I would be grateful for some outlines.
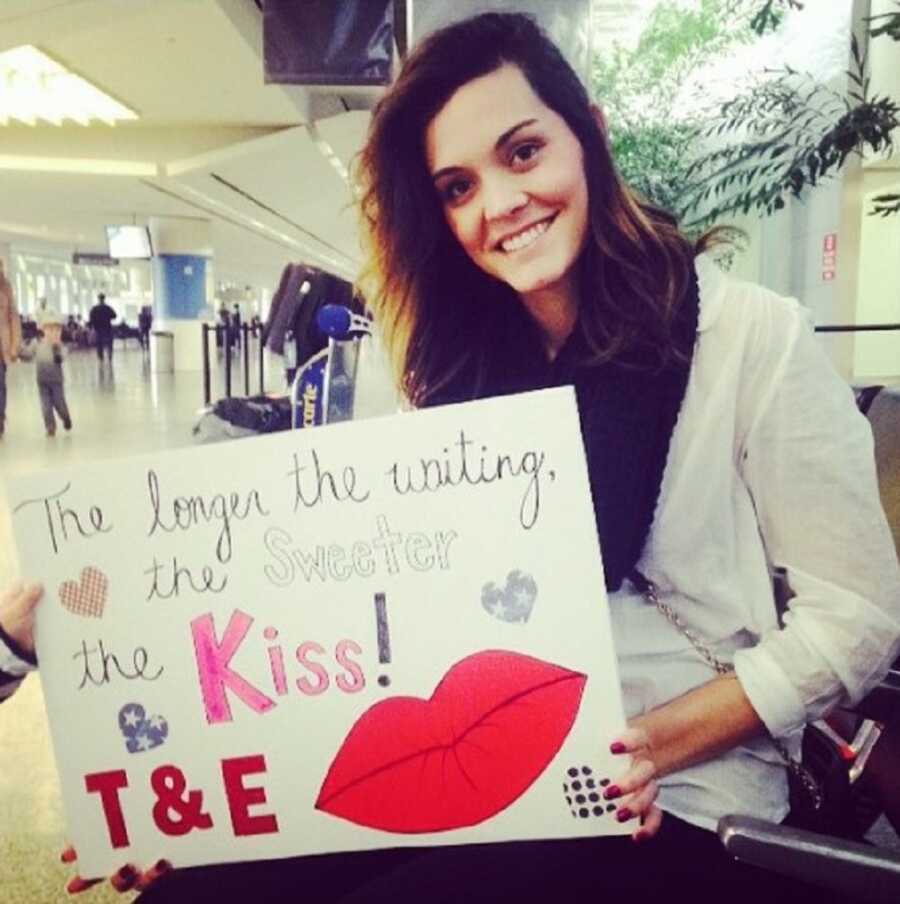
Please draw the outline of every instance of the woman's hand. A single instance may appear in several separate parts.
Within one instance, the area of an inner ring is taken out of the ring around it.
[[[122,893],[130,891],[143,891],[160,877],[172,869],[171,864],[165,860],[159,860],[151,867],[142,873],[133,864],[126,864],[108,879],[110,883],[116,891]],[[66,885],[66,891],[70,894],[79,894],[106,880],[100,879],[85,880],[76,874]],[[70,845],[66,845],[61,855],[62,862],[69,864],[74,863],[77,859],[76,850]]]
[[[33,634],[34,610],[43,593],[43,587],[39,584],[25,585],[20,581],[9,589],[0,600],[0,626],[12,640],[28,654],[32,654],[34,650]]]
[[[655,778],[658,772],[653,759],[648,732],[641,728],[628,728],[609,747],[613,754],[631,754],[631,764],[619,780],[605,789],[604,798],[617,803],[616,819],[621,822],[639,818],[639,824],[631,836],[634,841],[642,841],[652,837],[659,831],[664,813],[654,804],[658,794],[658,788]]]

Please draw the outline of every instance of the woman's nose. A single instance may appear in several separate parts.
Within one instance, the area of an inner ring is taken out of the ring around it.
[[[527,204],[528,198],[526,193],[518,186],[512,183],[507,179],[500,178],[483,182],[484,212],[485,219],[489,221],[507,217],[517,212]]]

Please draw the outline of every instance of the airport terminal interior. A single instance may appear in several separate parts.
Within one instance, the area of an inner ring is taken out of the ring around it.
[[[288,397],[297,365],[327,345],[291,332],[276,352],[263,336],[291,265],[308,267],[313,280],[327,275],[327,301],[349,302],[362,259],[350,172],[382,88],[379,84],[278,83],[264,79],[264,8],[275,0],[1,0],[0,5],[0,257],[25,328],[21,359],[6,368],[6,416],[0,440],[0,473],[4,481],[38,472],[227,440],[253,431],[210,413],[217,400],[260,395]],[[817,338],[844,379],[856,387],[900,384],[900,215],[869,217],[873,198],[900,191],[900,155],[851,157],[842,171],[771,217],[752,212],[729,218],[745,232],[732,272],[799,299],[818,327],[893,324],[892,330],[820,332]],[[72,868],[59,861],[67,830],[38,671],[0,709],[0,900],[5,904],[36,904],[63,900]],[[799,68],[821,66],[821,79],[834,87],[850,64],[849,35],[867,16],[894,10],[882,0],[827,0],[835,15],[790,10],[782,39],[770,38],[765,52],[796,52]],[[490,8],[524,8],[548,19],[590,15],[572,42],[573,56],[590,73],[591,57],[618,45],[633,47],[658,0],[582,0],[521,3],[466,0],[458,15]],[[60,324],[70,424],[58,417],[52,432],[42,416],[33,360],[40,331]],[[374,336],[354,345],[358,397],[354,418],[388,414],[400,407]],[[49,100],[38,110],[39,93],[12,99],[16,68],[59,64],[104,95]],[[876,90],[900,102],[900,45],[880,38],[868,51]],[[10,513],[0,511],[0,589],[20,576]],[[111,353],[100,358],[90,314],[102,293],[116,315]],[[900,855],[900,841],[883,818],[869,831],[869,841]],[[84,893],[87,901],[127,900],[105,885]],[[415,40],[417,0],[398,5]],[[743,48],[736,65],[747,67],[754,51]],[[693,0],[670,0],[668,6],[691,8]],[[420,23],[435,13],[422,1]]]

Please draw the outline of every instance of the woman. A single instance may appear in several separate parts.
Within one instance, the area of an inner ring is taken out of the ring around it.
[[[655,834],[666,811],[660,843],[677,857],[708,841],[720,815],[735,811],[781,822],[788,815],[787,770],[768,733],[796,748],[799,729],[837,703],[859,699],[896,656],[900,603],[895,552],[878,502],[868,425],[815,345],[798,306],[756,287],[729,282],[702,253],[715,235],[691,247],[665,215],[635,198],[616,175],[598,113],[557,49],[524,16],[488,14],[445,29],[419,46],[377,111],[362,161],[365,219],[372,256],[367,297],[389,341],[398,375],[414,404],[428,405],[574,382],[579,401],[622,681],[632,732],[624,739],[636,763],[628,773],[623,804],[645,820],[634,838]],[[652,580],[684,624],[712,641],[715,655],[736,670],[718,677],[682,633],[646,600],[641,574]],[[778,629],[767,562],[786,567],[795,595],[785,629]]]
[[[443,29],[420,44],[376,111],[361,162],[364,223],[371,254],[362,287],[387,339],[399,379],[411,402],[419,407],[574,382],[580,410],[629,726],[613,748],[629,761],[609,794],[636,841],[605,838],[346,855],[177,873],[145,893],[144,901],[186,899],[216,880],[222,889],[306,887],[319,900],[567,900],[575,895],[685,893],[697,900],[803,899],[803,888],[727,860],[712,832],[720,815],[736,811],[781,822],[788,813],[787,770],[770,734],[795,752],[801,726],[841,701],[856,700],[879,678],[898,651],[900,584],[894,550],[878,500],[868,426],[854,410],[852,395],[818,351],[798,306],[757,287],[730,282],[702,253],[714,236],[692,247],[667,216],[634,197],[615,174],[598,112],[560,53],[526,16],[487,14]],[[735,667],[719,676],[680,629],[649,603],[648,578],[681,624],[709,640],[711,656]],[[775,617],[768,563],[785,567],[795,593],[783,630]]]

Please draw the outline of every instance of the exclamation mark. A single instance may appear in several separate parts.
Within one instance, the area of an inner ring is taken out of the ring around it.
[[[375,593],[375,602],[378,654],[380,664],[389,664],[391,660],[390,638],[386,606],[386,598],[384,593]],[[380,675],[377,680],[380,686],[386,687],[391,683],[388,675]]]

